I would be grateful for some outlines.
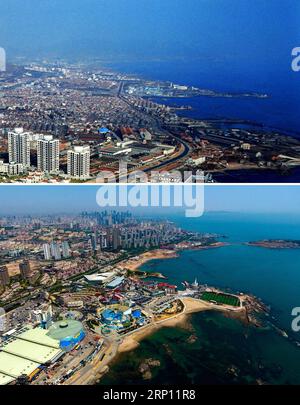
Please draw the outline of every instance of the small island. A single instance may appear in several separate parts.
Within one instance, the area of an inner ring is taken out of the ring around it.
[[[264,248],[271,249],[300,249],[300,240],[262,240],[260,241],[255,241],[246,243],[246,245],[251,246]]]

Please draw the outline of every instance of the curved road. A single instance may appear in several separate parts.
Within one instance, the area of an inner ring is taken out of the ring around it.
[[[177,140],[177,142],[181,144],[184,148],[184,150],[177,156],[169,159],[156,165],[146,169],[143,170],[146,172],[148,172],[154,170],[159,169],[170,164],[175,162],[183,158],[189,154],[190,150],[190,148],[187,143],[182,140],[176,136],[170,133],[167,134]]]
[[[164,130],[167,136],[170,136],[183,146],[183,151],[178,155],[163,162],[157,164],[148,168],[144,169],[145,172],[147,172],[158,169],[173,163],[185,157],[186,156],[190,153],[190,148],[188,144],[177,136],[168,131]],[[120,85],[117,96],[123,101],[127,104],[133,109],[135,109],[134,108],[130,102],[124,97],[122,95],[123,90],[124,82],[121,82]],[[158,119],[154,119],[155,123],[156,121],[156,126],[161,130],[162,130],[160,121]],[[144,115],[145,114],[139,111],[140,115]]]

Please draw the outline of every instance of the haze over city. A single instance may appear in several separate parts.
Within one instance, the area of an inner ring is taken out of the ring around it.
[[[40,214],[75,213],[91,210],[104,210],[97,205],[96,198],[97,190],[100,188],[96,186],[85,186],[84,188],[76,186],[59,186],[45,187],[27,186],[23,187],[17,186],[1,186],[0,193],[6,197],[1,201],[0,215]],[[297,187],[277,186],[270,187],[254,186],[239,187],[231,186],[205,187],[205,212],[228,212],[261,213],[274,213],[299,214],[300,204],[300,191]],[[132,212],[136,212],[142,215],[168,215],[172,213],[184,214],[184,208],[181,209],[173,207],[163,208],[153,208],[150,206],[147,208],[134,208]],[[171,204],[176,190],[182,190],[182,186],[170,186]],[[147,188],[150,196],[151,186],[134,186],[138,189]],[[121,190],[125,191],[127,186],[121,186]],[[117,205],[111,209],[120,209]],[[159,186],[161,191],[163,186]],[[131,206],[126,208],[130,210]]]
[[[253,64],[263,66],[269,65],[270,70],[295,46],[295,42],[300,35],[297,22],[298,2],[294,0],[286,0],[284,9],[280,0],[273,0],[272,5],[266,0],[241,1],[231,0],[199,0],[151,0],[67,0],[63,2],[56,0],[13,0],[6,2],[1,0],[0,35],[1,46],[5,47],[11,56],[29,56],[41,57],[50,56],[73,57],[96,56],[104,59],[157,58],[165,59],[186,57],[212,59],[218,62],[226,60],[234,61],[253,68]]]

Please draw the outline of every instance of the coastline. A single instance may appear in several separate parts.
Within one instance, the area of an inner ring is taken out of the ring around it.
[[[189,316],[194,313],[211,310],[214,309],[211,304],[198,300],[191,298],[180,298],[184,305],[184,310],[180,313],[173,316],[168,319],[157,321],[146,326],[145,328],[135,332],[131,335],[125,337],[120,345],[118,350],[118,354],[124,353],[136,349],[139,345],[142,340],[148,337],[162,328],[167,327],[171,328],[178,327],[185,327],[187,323]]]
[[[128,270],[132,272],[137,272],[140,268],[141,266],[150,261],[155,260],[178,258],[178,254],[176,251],[167,249],[157,249],[152,251],[143,253],[135,258],[123,261],[124,262],[119,263],[119,267]]]
[[[114,343],[110,342],[100,354],[83,373],[74,376],[64,384],[69,385],[93,385],[99,383],[103,376],[109,372],[111,364],[119,360],[117,358],[123,354],[137,349],[142,341],[157,332],[163,328],[178,328],[189,329],[189,320],[192,314],[201,312],[212,311],[221,312],[226,317],[237,319],[241,322],[247,324],[251,324],[254,326],[258,326],[253,319],[249,317],[247,308],[244,304],[250,298],[247,295],[239,296],[243,305],[235,308],[225,305],[222,306],[196,298],[181,296],[178,298],[183,304],[183,311],[166,319],[156,320],[153,318],[151,322],[138,330],[131,333]]]
[[[230,244],[226,242],[217,242],[210,245],[194,245],[188,242],[181,242],[176,245],[175,249],[158,249],[148,252],[146,252],[134,258],[120,262],[118,266],[119,268],[133,272],[138,272],[143,265],[154,260],[162,260],[178,258],[180,254],[180,252],[185,251],[217,249],[218,248],[229,246]],[[162,278],[165,277],[161,274]]]
[[[175,328],[177,327],[187,329],[189,328],[189,318],[195,313],[210,311],[222,312],[224,316],[236,319],[243,323],[258,326],[253,319],[249,316],[247,306],[245,305],[250,296],[240,294],[241,306],[237,307],[228,306],[206,301],[196,298],[185,296],[182,294],[177,298],[183,303],[183,310],[179,313],[173,315],[168,318],[159,320],[152,317],[150,323],[132,332],[113,343],[109,341],[104,349],[82,376],[78,375],[67,382],[67,385],[71,384],[85,383],[90,385],[99,383],[105,374],[109,372],[111,364],[118,361],[118,357],[125,353],[130,352],[138,348],[141,342],[158,331],[163,328]],[[182,250],[204,250],[228,246],[229,244],[225,242],[217,242],[207,246],[193,246],[183,245],[180,249],[180,244],[177,245],[175,250],[167,249],[158,249],[148,252],[143,253],[135,258],[121,262],[118,266],[137,274],[140,267],[144,264],[153,260],[177,258]]]
[[[179,327],[187,329],[189,326],[189,319],[192,314],[201,312],[214,311],[223,312],[224,316],[232,317],[238,319],[242,322],[250,323],[247,316],[247,311],[245,307],[240,307],[236,309],[233,309],[226,306],[220,306],[194,298],[188,297],[181,297],[180,299],[184,305],[184,308],[182,312],[171,317],[160,321],[154,321],[137,331],[123,338],[122,342],[119,344],[114,357],[110,359],[110,360],[104,368],[102,367],[97,370],[97,377],[94,381],[95,383],[99,382],[104,375],[109,371],[109,365],[112,363],[117,361],[119,356],[123,354],[137,349],[142,341],[157,332],[163,328],[174,328]]]

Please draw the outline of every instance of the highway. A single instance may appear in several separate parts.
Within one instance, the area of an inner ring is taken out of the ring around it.
[[[183,151],[178,155],[174,157],[159,163],[156,165],[149,167],[151,168],[144,169],[145,172],[149,172],[150,171],[159,169],[164,167],[168,165],[178,161],[182,159],[190,153],[190,148],[187,143],[182,140],[176,136],[170,133],[167,134],[171,136],[175,139],[182,145],[183,149]]]
[[[182,159],[187,156],[190,152],[191,149],[187,143],[177,136],[170,132],[162,129],[162,127],[161,123],[158,119],[154,119],[153,117],[154,125],[154,126],[158,128],[160,131],[165,132],[166,136],[169,136],[173,138],[178,143],[182,146],[183,150],[177,155],[172,157],[169,159],[162,162],[157,163],[150,167],[143,169],[144,172],[151,172],[149,171],[160,169]],[[124,82],[120,82],[120,84],[118,92],[118,96],[119,98],[133,109],[134,109],[134,107],[122,94],[123,92]],[[137,111],[140,115],[142,119],[145,114],[139,111]],[[148,115],[147,118],[149,118]]]

